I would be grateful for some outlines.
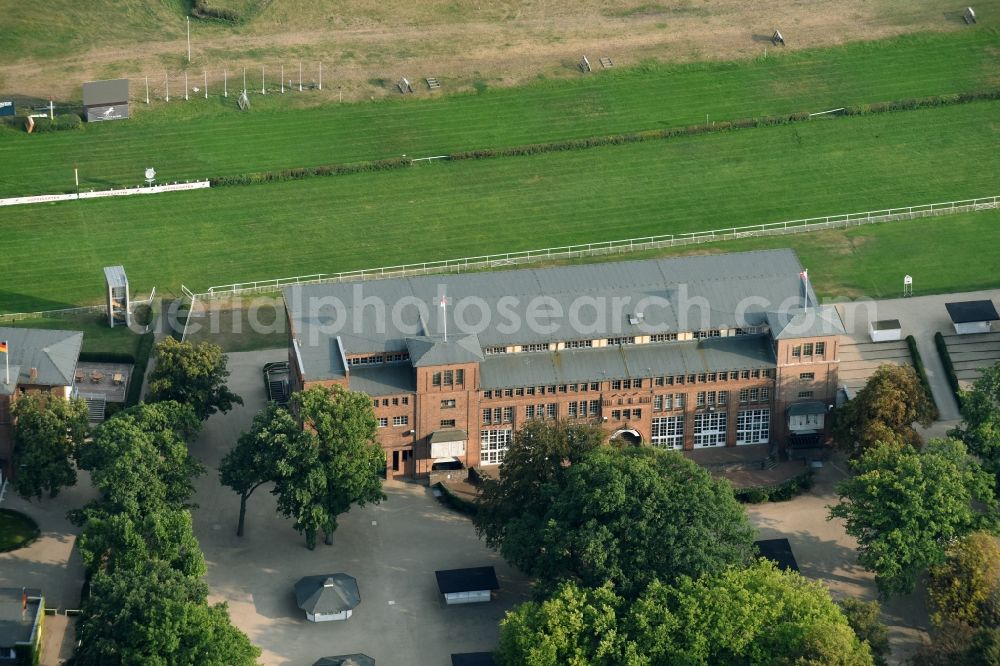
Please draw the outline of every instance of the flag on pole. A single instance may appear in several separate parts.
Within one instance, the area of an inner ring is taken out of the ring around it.
[[[8,353],[8,343],[5,339],[4,341],[0,341],[0,352],[4,353]]]

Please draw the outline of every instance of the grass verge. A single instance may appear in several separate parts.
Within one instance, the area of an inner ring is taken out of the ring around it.
[[[8,552],[29,546],[39,537],[40,531],[36,522],[28,516],[16,511],[5,509],[0,509],[0,552]]]
[[[926,396],[934,408],[933,420],[937,420],[940,414],[927,377],[926,370],[919,351],[917,347],[915,338],[911,335],[907,335],[905,339],[910,353],[914,368]]]

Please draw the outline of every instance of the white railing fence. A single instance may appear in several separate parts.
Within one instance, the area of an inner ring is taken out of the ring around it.
[[[1000,207],[1000,195],[966,200],[919,205],[843,214],[706,231],[661,235],[488,255],[333,273],[325,273],[214,286],[196,297],[207,299],[246,294],[273,292],[290,285],[349,282],[432,274],[474,271],[521,264],[624,253],[694,244],[763,236],[790,234],[890,221],[904,220]]]

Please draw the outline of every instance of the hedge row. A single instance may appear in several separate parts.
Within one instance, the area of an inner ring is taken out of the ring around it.
[[[192,9],[192,15],[198,18],[205,19],[215,19],[230,22],[240,22],[245,18],[241,13],[235,10],[227,8],[214,7],[210,5],[204,0],[196,0]]]
[[[934,412],[933,419],[936,421],[940,414],[929,383],[922,358],[917,348],[915,338],[911,335],[907,335],[906,341],[917,376],[929,400],[934,407]]]
[[[771,501],[786,501],[812,488],[814,473],[813,468],[808,468],[798,475],[781,483],[772,485],[734,489],[734,494],[737,500],[744,503],[761,503]]]
[[[75,114],[61,114],[55,116],[52,120],[45,118],[38,118],[34,120],[35,125],[33,131],[35,133],[40,133],[69,130],[79,130],[83,128],[83,122],[80,116]]]
[[[142,386],[144,382],[147,366],[152,353],[155,340],[154,334],[151,332],[142,335],[137,350],[133,372],[127,395],[125,405],[129,407],[136,405],[140,401]]]
[[[942,362],[948,382],[954,394],[960,409],[962,405],[962,392],[945,339],[941,332],[936,332],[934,338],[936,347]]]
[[[477,505],[473,502],[457,496],[453,493],[443,484],[439,482],[434,487],[440,491],[440,498],[441,502],[450,508],[464,514],[471,516],[475,515],[478,510]]]
[[[809,120],[811,116],[807,111],[792,114],[739,119],[712,123],[583,138],[535,144],[454,152],[447,155],[450,160],[485,159],[500,157],[526,156],[554,152],[586,149],[604,146],[621,145],[722,131],[790,124]],[[412,165],[409,158],[394,158],[350,164],[330,165],[211,178],[212,187],[298,180],[314,176],[339,175],[390,170]],[[839,115],[853,116],[963,104],[975,101],[1000,99],[1000,88],[968,93],[952,94],[852,106],[843,108]]]

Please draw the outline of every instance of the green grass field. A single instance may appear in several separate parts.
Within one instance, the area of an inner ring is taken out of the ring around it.
[[[195,290],[230,282],[345,270],[666,233],[676,233],[996,194],[999,167],[997,103],[985,103],[837,119],[528,157],[419,165],[404,170],[163,195],[154,198],[68,202],[10,209],[3,242],[7,256],[18,258],[5,268],[5,285],[0,294],[0,312],[46,309],[97,301],[102,295],[101,266],[122,263],[128,272],[133,291],[176,289],[182,283]],[[938,218],[935,223],[947,228],[950,218]]]
[[[172,102],[147,111],[138,103],[132,121],[89,125],[82,131],[36,135],[0,128],[0,163],[10,166],[0,171],[0,197],[73,190],[73,164],[78,164],[83,189],[140,184],[144,168],[155,166],[162,182],[399,156],[427,156],[468,149],[505,146],[691,124],[779,113],[816,112],[846,105],[958,92],[1000,86],[1000,33],[985,27],[958,33],[909,35],[889,40],[772,55],[765,60],[669,66],[655,64],[610,71],[566,81],[546,81],[520,88],[489,90],[485,93],[292,109],[291,96],[253,96],[253,111],[244,114],[235,109],[235,96]]]
[[[36,522],[28,516],[16,511],[5,509],[0,509],[0,552],[7,552],[28,546],[38,538],[40,531]]]

